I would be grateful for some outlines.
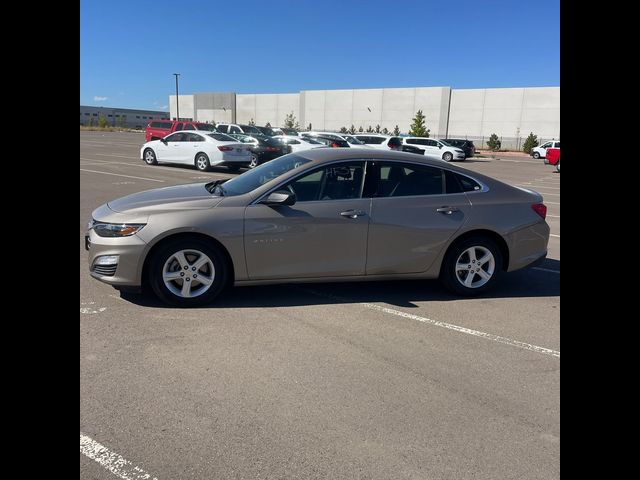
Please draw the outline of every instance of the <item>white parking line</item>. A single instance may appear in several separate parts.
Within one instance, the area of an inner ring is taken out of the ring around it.
[[[558,215],[550,215],[549,214],[545,215],[548,217],[559,218],[561,217]]]
[[[407,318],[421,322],[467,334],[524,349],[560,358],[560,352],[543,347],[541,347],[500,336],[471,329],[443,322],[437,321],[424,317],[384,307],[370,303],[357,303],[358,305],[375,310],[401,317]],[[319,292],[315,290],[299,287],[295,288],[317,296],[324,297],[345,302],[350,302],[349,299]]]
[[[538,267],[532,267],[533,270],[537,270],[554,273],[558,273],[559,275],[560,271],[559,270],[555,270]]]
[[[95,441],[89,437],[80,433],[80,453],[95,461],[118,477],[127,480],[158,480],[157,477],[151,475],[139,467],[137,467],[117,453],[111,451],[106,447]]]
[[[129,155],[122,155],[108,154],[94,153],[94,155],[107,156],[111,157],[115,157],[131,159],[135,156]]]
[[[550,234],[550,236],[560,238],[560,235],[554,234]]]
[[[84,171],[89,172],[103,174],[109,175],[118,176],[129,178],[139,179],[157,182],[165,183],[165,181],[163,180],[154,179],[142,177],[139,177],[127,175],[111,173],[107,172],[97,171],[85,169],[80,168],[80,171]]]

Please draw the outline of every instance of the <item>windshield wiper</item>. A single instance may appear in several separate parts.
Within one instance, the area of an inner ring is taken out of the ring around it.
[[[215,194],[217,188],[220,192],[220,196],[224,196],[224,190],[221,186],[221,184],[227,181],[229,179],[219,179],[205,185],[205,187],[209,193]]]

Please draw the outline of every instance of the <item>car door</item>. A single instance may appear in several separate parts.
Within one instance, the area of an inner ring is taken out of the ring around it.
[[[365,269],[367,234],[369,221],[370,199],[361,198],[365,161],[352,160],[323,166],[297,177],[279,188],[296,192],[297,200],[294,205],[269,206],[259,203],[249,205],[245,211],[245,251],[249,278],[253,280],[291,278],[331,277],[364,275]]]
[[[442,169],[426,165],[391,161],[373,161],[367,163],[367,179],[364,195],[372,198],[367,254],[366,275],[399,274],[423,272],[428,269],[452,236],[462,227],[469,217],[471,205],[454,176]]]
[[[154,148],[157,160],[160,162],[172,162],[173,155],[174,153],[172,149],[171,144],[177,142],[177,138],[176,135],[182,135],[174,133],[164,137],[163,140],[158,140]]]
[[[185,133],[181,132],[176,132],[164,138],[167,142],[165,156],[161,160],[173,163],[185,163],[184,160],[185,155],[184,150],[188,145],[185,137]]]

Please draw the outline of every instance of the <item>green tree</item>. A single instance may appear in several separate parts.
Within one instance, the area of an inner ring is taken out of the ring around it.
[[[413,122],[410,127],[409,132],[409,136],[422,137],[429,137],[430,129],[426,128],[425,120],[425,116],[423,114],[422,110],[418,110],[415,117],[412,120]]]
[[[490,149],[495,151],[500,149],[501,147],[501,142],[498,137],[497,134],[493,133],[487,142],[487,145]]]
[[[366,131],[368,133],[372,133],[374,132],[373,128],[369,125]]]
[[[340,129],[339,133],[348,133],[348,131],[346,127],[342,126]]]
[[[358,130],[359,133],[360,131],[360,133],[364,132],[364,130],[362,126],[360,126]]]
[[[356,129],[354,125],[355,124],[352,124],[350,129],[347,131],[351,134],[355,134],[356,133]]]
[[[379,124],[377,124],[375,128],[375,133],[381,133],[381,128]]]
[[[93,116],[91,116],[89,122],[88,121],[88,126],[92,127],[95,126],[95,122]]]
[[[118,127],[123,128],[125,127],[125,123],[126,117],[125,115],[122,115],[117,119],[116,123]]]
[[[389,130],[385,127],[382,129],[382,133],[386,135],[390,134],[389,133]]]
[[[393,135],[396,136],[400,135],[400,130],[398,126],[399,125],[396,125],[393,131]]]
[[[528,154],[530,154],[532,149],[533,148],[539,145],[538,138],[537,140],[537,135],[535,135],[531,132],[525,141],[523,147],[523,151]]]
[[[255,122],[253,118],[251,118],[248,124],[248,125],[255,126]]]
[[[292,111],[291,113],[286,115],[284,122],[284,127],[289,128],[293,128],[298,129],[299,125]]]
[[[98,120],[98,124],[100,128],[106,128],[108,124],[108,120],[107,119],[104,115],[100,115]]]

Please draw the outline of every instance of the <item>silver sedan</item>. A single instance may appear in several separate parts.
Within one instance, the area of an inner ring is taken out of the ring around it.
[[[460,295],[477,295],[493,287],[501,274],[537,264],[546,257],[549,232],[541,194],[512,186],[451,164],[402,152],[353,149],[314,149],[283,156],[228,180],[175,186],[141,192],[106,203],[93,211],[85,241],[89,254],[89,271],[94,278],[120,289],[138,289],[146,283],[162,301],[179,306],[193,306],[211,303],[229,282],[237,286],[273,283],[440,278],[448,289]]]

